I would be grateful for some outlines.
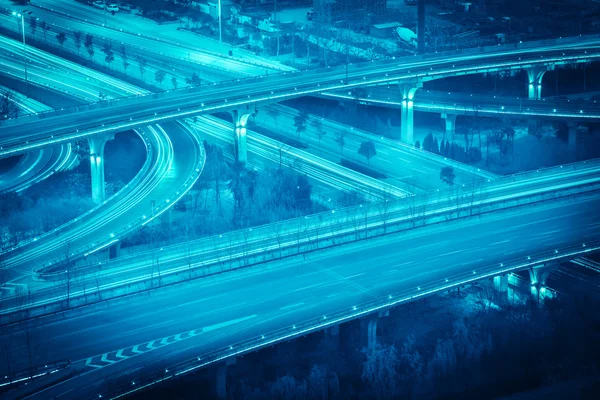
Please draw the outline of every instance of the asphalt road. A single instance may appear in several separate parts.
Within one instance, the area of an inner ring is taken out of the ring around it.
[[[125,188],[88,213],[11,251],[0,256],[4,268],[10,270],[8,280],[18,276],[30,274],[31,268],[76,255],[90,254],[99,249],[106,247],[106,243],[119,241],[119,235],[139,225],[147,223],[154,214],[158,215],[164,208],[162,204],[167,198],[175,202],[187,182],[190,186],[202,170],[204,161],[200,143],[189,130],[175,123],[167,123],[162,127],[148,127],[143,129],[148,148],[152,149],[149,154],[149,159],[140,172]],[[151,200],[155,200],[155,207],[163,207],[154,211]]]
[[[13,167],[5,171],[0,171],[0,194],[6,193],[12,191],[20,192],[26,189],[32,185],[45,179],[54,173],[61,170],[70,168],[76,160],[75,156],[71,151],[71,144],[65,144],[63,145],[40,149],[23,155]],[[30,113],[44,111],[50,108],[34,100],[16,92],[10,91],[12,94],[11,101],[19,108],[20,112]],[[8,88],[0,87],[0,90],[7,92]]]
[[[257,268],[241,273],[229,273],[213,279],[204,279],[176,287],[89,308],[84,312],[67,312],[59,317],[40,320],[24,326],[4,327],[1,332],[2,342],[7,345],[8,352],[0,357],[10,357],[12,371],[28,367],[27,331],[34,365],[68,357],[75,368],[87,373],[42,393],[36,398],[80,398],[100,392],[106,378],[134,380],[146,373],[163,369],[172,363],[198,356],[213,349],[228,346],[247,338],[267,336],[271,331],[296,324],[378,298],[384,298],[406,289],[417,287],[520,257],[600,238],[600,215],[596,212],[598,199],[594,199],[502,212],[492,217],[477,220],[477,229],[473,229],[473,220],[454,222],[432,227],[413,230],[406,234],[390,236],[298,262],[282,262],[274,269]],[[9,363],[2,358],[1,372],[6,374]],[[148,351],[147,343],[155,341],[156,350]],[[160,346],[160,340],[181,333],[179,339],[166,339]],[[136,354],[132,346],[140,345]]]
[[[109,107],[105,105],[93,107],[86,111],[73,110],[39,120],[23,120],[19,124],[3,126],[0,130],[0,143],[3,148],[0,152],[4,156],[27,149],[104,132],[130,128],[137,125],[151,123],[194,115],[256,106],[319,92],[399,81],[404,82],[413,79],[431,80],[444,77],[502,69],[518,69],[528,65],[561,64],[583,59],[588,60],[600,57],[600,53],[589,51],[600,39],[580,37],[577,42],[570,42],[571,39],[561,39],[558,45],[555,40],[549,45],[537,44],[534,51],[529,47],[532,43],[512,46],[497,46],[484,53],[465,54],[464,52],[432,56],[420,61],[408,58],[400,63],[396,60],[383,60],[352,65],[347,70],[339,67],[259,77],[190,89],[182,89],[165,93],[114,102]],[[30,132],[46,132],[43,134],[34,134]]]
[[[570,101],[565,99],[545,98],[538,100],[530,100],[526,98],[482,95],[462,93],[421,90],[416,91],[414,98],[414,110],[418,111],[465,115],[494,116],[524,118],[528,117],[575,120],[580,122],[600,120],[600,104],[590,100]],[[386,88],[376,87],[367,89],[367,96],[361,96],[357,97],[345,94],[347,98],[362,104],[367,104],[398,108],[402,108],[402,98],[397,88]]]

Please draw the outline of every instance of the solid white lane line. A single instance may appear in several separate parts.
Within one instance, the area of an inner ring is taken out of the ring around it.
[[[291,304],[293,305],[284,306],[279,308],[280,310],[284,310],[301,306],[305,304],[304,302],[300,302],[302,303]]]

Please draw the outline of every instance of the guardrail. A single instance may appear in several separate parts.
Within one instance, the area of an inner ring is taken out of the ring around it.
[[[130,187],[135,187],[147,173],[151,166],[153,151],[151,146],[149,140],[143,130],[136,130],[136,132],[143,142],[148,155],[141,169],[135,177],[119,191],[95,207],[74,219],[47,232],[41,235],[36,236],[26,241],[22,241],[18,246],[12,247],[4,252],[0,252],[0,256],[1,256],[36,241],[55,235],[60,231],[74,224],[93,213],[97,213],[100,208],[120,197],[126,196],[129,192],[124,190]]]
[[[586,253],[600,249],[600,240],[586,244],[578,244],[557,250],[540,253],[530,256],[510,260],[501,264],[491,265],[421,286],[407,289],[357,305],[351,306],[327,315],[323,315],[269,332],[257,337],[250,338],[216,350],[199,354],[198,356],[171,366],[160,372],[141,377],[134,382],[115,376],[112,387],[92,397],[100,396],[107,398],[117,399],[152,386],[225,360],[229,358],[256,351],[264,347],[300,336],[305,335],[337,325],[428,296],[451,288],[498,275],[530,268],[541,264],[558,262],[571,259]]]
[[[254,241],[258,238],[271,237],[274,231],[280,234],[297,234],[297,227],[302,227],[303,231],[322,226],[332,226],[340,221],[351,221],[358,215],[366,217],[370,221],[379,218],[385,213],[389,219],[394,213],[403,212],[402,216],[406,218],[423,207],[441,207],[450,205],[456,209],[473,205],[487,200],[488,196],[496,191],[504,194],[504,185],[521,182],[524,186],[531,177],[536,181],[545,181],[556,177],[558,171],[568,174],[574,172],[588,175],[586,170],[594,170],[600,167],[600,159],[585,163],[575,163],[557,167],[501,177],[493,181],[479,182],[429,193],[425,195],[388,201],[384,207],[380,204],[355,206],[337,210],[324,212],[271,224],[225,233],[218,236],[218,242],[227,243],[227,248],[233,243],[239,243],[245,241]],[[168,246],[166,251],[179,252],[188,247],[201,248],[214,247],[217,236],[193,240],[185,243]],[[127,257],[121,257],[113,262],[123,262],[127,263],[129,259],[139,260],[144,259],[149,260],[154,256],[155,250],[150,250]],[[45,271],[53,272],[44,267],[36,267],[33,272],[39,276]],[[551,178],[544,177],[549,172],[553,173]],[[104,269],[109,267],[104,263]]]
[[[113,231],[114,237],[124,237],[135,231],[161,215],[172,206],[189,191],[200,176],[204,167],[206,160],[206,154],[203,144],[199,141],[198,137],[190,132],[191,135],[196,142],[200,151],[199,162],[195,170],[177,190],[172,195],[174,199],[167,198],[153,208],[153,216],[143,216],[125,226]],[[55,259],[36,268],[43,268],[52,265],[59,265],[65,261],[80,257],[84,254],[110,241],[108,238],[102,241],[97,241],[89,244],[85,247],[72,251],[69,256],[65,255]],[[188,129],[184,124],[180,124],[183,129]]]
[[[95,273],[106,266],[97,265],[86,272],[90,277],[82,282],[83,290],[79,289],[72,283],[66,287],[66,294],[58,295],[56,287],[31,293],[24,297],[15,296],[4,299],[0,320],[3,325],[30,318],[64,311],[65,301],[67,309],[84,306],[190,280],[287,257],[291,257],[348,243],[412,229],[417,226],[425,226],[511,208],[541,204],[548,200],[559,199],[568,200],[570,196],[597,195],[595,191],[600,190],[600,177],[591,182],[540,193],[529,193],[509,199],[505,198],[468,202],[459,207],[451,206],[453,199],[447,202],[446,206],[430,211],[409,209],[397,214],[370,219],[360,214],[337,223],[322,223],[315,229],[306,229],[301,225],[290,225],[285,234],[279,237],[271,235],[262,237],[264,243],[247,236],[249,231],[236,232],[232,235],[204,239],[209,246],[209,250],[201,254],[204,258],[200,260],[185,260],[191,250],[190,243],[176,246],[179,251],[177,263],[173,268],[166,270],[164,256],[155,250],[143,256],[138,255],[128,264],[127,258],[118,261],[129,267],[136,262],[154,266],[156,261],[160,261],[164,269],[156,275],[155,271],[125,278],[115,283],[113,277]],[[37,271],[44,279],[59,280],[63,274],[59,271]]]
[[[364,79],[354,78],[350,81],[345,83],[332,80],[316,87],[312,84],[302,84],[292,90],[284,88],[261,94],[251,100],[241,95],[226,99],[205,100],[201,107],[188,105],[179,108],[177,112],[171,111],[159,117],[151,111],[140,113],[136,117],[137,124],[144,124],[172,118],[179,118],[204,113],[213,113],[246,106],[250,103],[254,105],[276,102],[291,98],[304,96],[319,91],[332,91],[343,88],[351,88],[395,80],[433,79],[447,73],[457,74],[457,75],[483,71],[491,68],[488,60],[488,64],[480,65],[471,65],[459,71],[436,70],[436,72],[424,71],[407,74],[403,71],[397,71],[403,75],[383,78],[376,78]],[[539,66],[554,65],[562,63],[587,61],[591,59],[600,58],[600,53],[589,53],[585,51],[583,55],[577,54],[571,54],[567,56],[552,56],[555,58],[534,58],[509,64],[505,63],[500,69],[510,70],[533,66]],[[98,132],[81,133],[80,137],[118,128],[130,128],[137,125],[134,122],[120,119],[111,121],[109,127],[100,129],[97,123],[80,127],[84,132],[93,129],[99,129]],[[23,144],[19,143],[15,145],[4,146],[3,154],[9,154],[16,152]],[[111,101],[102,103],[102,107],[110,107],[114,104],[127,106],[131,98],[127,98],[126,102]],[[149,95],[152,100],[162,99],[164,92]],[[4,121],[5,125],[15,124],[17,119],[9,119]],[[47,139],[37,139],[29,142],[44,144]],[[218,88],[226,88],[231,82],[220,83]],[[189,93],[190,89],[176,89],[180,93]],[[246,78],[247,79],[255,79],[257,83],[263,80],[262,77]],[[40,117],[40,114],[22,118]],[[232,82],[240,82],[239,78]],[[580,52],[583,50],[575,49]]]
[[[26,383],[31,380],[44,376],[50,375],[68,367],[72,364],[70,360],[59,360],[56,361],[37,366],[26,370],[19,371],[6,375],[0,377],[0,389],[8,386]]]

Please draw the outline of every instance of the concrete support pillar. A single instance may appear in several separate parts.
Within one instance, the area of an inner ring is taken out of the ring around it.
[[[401,119],[401,141],[412,146],[414,143],[414,103],[413,101],[415,93],[418,89],[422,87],[422,83],[416,82],[412,84],[400,84],[400,88],[402,96]]]
[[[548,276],[551,272],[559,269],[559,263],[554,263],[556,264],[542,265],[533,267],[529,269],[529,274],[531,282],[531,295],[534,300],[539,304],[543,304],[543,299],[545,295],[545,283]]]
[[[495,291],[495,295],[496,299],[495,302],[499,304],[503,304],[508,298],[508,274],[496,276],[493,279],[493,286]]]
[[[569,150],[575,151],[577,146],[577,141],[578,127],[577,123],[570,122],[567,124],[568,128],[568,146]]]
[[[455,124],[457,115],[455,114],[441,114],[441,119],[442,117],[445,121],[445,134],[449,137],[448,141],[453,141],[456,128]]]
[[[109,249],[109,259],[114,259],[120,257],[121,243],[122,242],[118,241],[117,242],[110,246]]]
[[[218,365],[217,369],[216,378],[215,394],[218,399],[227,399],[227,367],[231,365],[235,365],[236,361],[235,356]]]
[[[370,350],[375,348],[377,344],[377,324],[379,319],[383,317],[389,316],[389,310],[387,311],[381,311],[375,314],[372,314],[361,320],[361,334],[366,348]]]
[[[529,135],[538,136],[541,134],[542,122],[540,119],[529,119],[528,122],[528,133]]]
[[[113,139],[115,135],[97,135],[99,136],[94,136],[88,139],[89,150],[90,154],[90,165],[92,201],[97,204],[102,203],[105,199],[104,159],[104,150],[106,142]]]
[[[542,96],[541,97],[542,87],[542,79],[547,69],[539,67],[532,67],[527,69],[528,79],[528,98],[531,100],[540,100]]]
[[[502,275],[496,276],[493,278],[494,288],[495,290],[502,293],[506,293],[508,290],[508,276],[509,275],[506,274]]]
[[[335,325],[333,326],[325,329],[325,336],[329,338],[336,349],[339,348],[340,336],[340,327],[339,325]]]
[[[234,157],[237,162],[246,163],[247,159],[246,130],[247,121],[250,116],[254,113],[254,111],[250,112],[250,111],[246,109],[241,110],[232,110],[232,118],[234,126]]]

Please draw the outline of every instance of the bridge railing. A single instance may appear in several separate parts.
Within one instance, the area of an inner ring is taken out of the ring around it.
[[[124,270],[115,270],[113,263],[105,275],[99,268],[107,267],[97,265],[87,272],[81,281],[77,281],[77,270],[68,275],[58,271],[39,271],[38,278],[54,280],[68,284],[62,287],[67,292],[60,294],[59,288],[51,288],[2,299],[1,321],[8,323],[56,312],[64,312],[64,306],[71,308],[83,306],[156,288],[267,262],[276,259],[296,256],[361,240],[369,240],[382,235],[410,230],[418,226],[434,225],[451,219],[468,218],[498,210],[526,206],[543,205],[545,200],[554,200],[561,198],[568,202],[570,196],[595,196],[595,191],[600,189],[600,182],[596,179],[561,189],[540,192],[530,191],[512,198],[504,196],[487,200],[466,201],[460,206],[452,204],[456,199],[449,199],[441,206],[430,210],[415,206],[398,212],[366,218],[361,214],[332,223],[321,223],[312,228],[307,224],[289,225],[283,234],[275,231],[257,236],[250,236],[253,232],[248,230],[210,238],[200,253],[191,254],[193,250],[189,243],[178,245],[178,252],[171,252],[172,261],[161,251],[155,250],[144,258],[138,255],[128,263],[127,259],[117,261],[128,267]],[[128,276],[129,267],[134,264],[143,266],[133,270],[133,276]],[[157,271],[155,266],[159,261],[162,269]]]
[[[531,179],[541,180],[558,173],[568,173],[572,171],[584,171],[600,168],[600,159],[589,162],[582,162],[501,177],[495,180],[491,180],[471,183],[462,187],[452,188],[428,193],[424,195],[402,199],[388,199],[385,206],[381,204],[368,204],[343,208],[338,210],[329,211],[279,222],[226,233],[206,238],[196,239],[188,242],[165,247],[161,249],[163,259],[167,253],[177,254],[190,248],[214,248],[215,243],[227,247],[233,243],[250,242],[272,236],[275,231],[280,235],[297,234],[298,226],[303,232],[321,226],[332,226],[341,221],[347,221],[355,219],[357,215],[366,218],[370,221],[375,220],[385,214],[389,217],[395,213],[403,212],[405,217],[421,208],[443,207],[449,204],[458,208],[465,202],[485,201],[490,196],[487,191],[495,187]],[[107,269],[120,263],[127,263],[131,260],[149,260],[156,256],[156,249],[141,252],[102,264],[101,269]],[[40,276],[47,273],[54,274],[47,264],[34,268],[34,273]],[[57,272],[62,273],[62,268],[56,268]],[[95,244],[89,247],[94,248]]]
[[[113,231],[114,239],[115,243],[148,223],[159,216],[166,211],[182,197],[186,194],[200,176],[205,165],[206,159],[206,155],[204,147],[199,141],[198,146],[200,153],[198,158],[199,162],[195,170],[177,190],[172,194],[172,198],[166,199],[153,207],[153,215],[143,216],[132,222]],[[70,259],[73,259],[86,253],[89,253],[106,243],[111,242],[110,237],[103,240],[99,240],[89,244],[84,247],[72,250],[69,256],[65,255],[48,262],[37,267],[34,270],[47,268],[54,265],[59,271],[64,271],[64,267],[63,263]],[[193,140],[197,140],[195,135]]]
[[[212,351],[201,352],[195,357],[170,366],[163,371],[138,377],[135,381],[117,376],[111,387],[95,395],[110,398],[122,397],[177,377],[237,356],[243,355],[280,342],[315,332],[381,311],[453,288],[480,280],[543,265],[569,260],[590,252],[600,250],[600,240],[589,243],[578,243],[562,248],[538,253],[479,268],[420,286],[409,288],[356,305],[347,304],[347,307],[335,312],[319,316],[274,330]]]
[[[146,149],[147,157],[142,167],[135,177],[120,190],[104,201],[100,204],[96,206],[75,218],[49,231],[20,242],[18,246],[12,247],[8,249],[4,252],[0,252],[0,256],[7,253],[18,249],[31,243],[57,234],[62,230],[72,225],[79,223],[81,220],[94,213],[98,213],[100,209],[120,198],[125,196],[130,192],[127,189],[134,187],[140,182],[147,173],[152,164],[153,154],[153,149],[146,134],[141,130],[136,131],[142,140]],[[86,162],[87,160],[82,161]]]

